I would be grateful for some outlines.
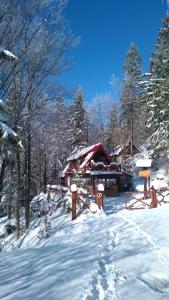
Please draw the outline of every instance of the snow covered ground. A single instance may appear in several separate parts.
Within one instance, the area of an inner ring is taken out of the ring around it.
[[[11,252],[1,253],[0,266],[0,299],[11,300],[27,299],[70,300],[120,300],[135,299],[139,300],[146,299],[150,300],[165,299],[169,299],[169,240],[168,236],[169,218],[169,206],[163,206],[156,209],[149,209],[133,211],[128,211],[124,209],[124,197],[123,196],[116,198],[106,198],[104,207],[105,211],[100,214],[85,213],[76,220],[72,222],[69,215],[61,215],[59,211],[51,216],[52,230],[50,237],[39,240],[37,237],[37,228],[34,223],[31,230],[20,243],[20,248]]]

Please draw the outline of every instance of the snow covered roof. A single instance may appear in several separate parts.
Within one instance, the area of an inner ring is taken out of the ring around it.
[[[113,150],[110,154],[110,156],[119,155],[122,150],[122,146],[120,145],[117,146],[117,147],[113,149]]]
[[[97,143],[99,144],[95,144],[84,148],[82,148],[78,150],[66,160],[69,161],[75,160],[86,155],[90,152],[93,152],[93,154],[100,148],[104,151],[107,156],[109,157],[108,153],[107,152],[104,148],[102,144],[101,143]]]
[[[109,171],[95,170],[96,171],[91,171],[91,175],[109,175],[118,174],[122,174],[122,172],[117,171],[113,170],[115,171]]]
[[[90,151],[92,152],[89,152],[80,166],[80,168],[84,168],[85,166],[90,160],[93,156],[95,152],[94,151]]]
[[[130,145],[130,141],[128,144],[123,145],[119,145],[115,148],[114,148],[110,154],[110,156],[116,156],[120,155],[123,150]],[[133,144],[133,145],[140,153],[140,150],[137,146]]]
[[[65,174],[70,172],[71,174],[70,169],[72,172],[72,166],[71,168],[70,161],[65,167],[63,171],[61,172],[60,176],[63,177],[65,176]]]
[[[150,159],[138,159],[140,160],[136,160],[136,167],[145,167],[150,168],[152,164],[152,160]]]

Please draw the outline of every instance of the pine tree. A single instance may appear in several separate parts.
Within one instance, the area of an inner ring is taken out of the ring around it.
[[[123,125],[127,130],[128,138],[131,142],[131,155],[132,153],[132,149],[133,141],[135,140],[136,136],[136,130],[138,126],[138,123],[140,112],[138,108],[139,104],[140,94],[139,80],[140,81],[142,61],[139,52],[136,47],[134,43],[132,43],[127,54],[125,58],[124,69],[124,78],[122,87],[121,106],[121,117]]]
[[[159,32],[159,36],[157,42],[155,51],[152,56],[150,69],[150,73],[145,75],[146,79],[143,83],[144,88],[143,99],[145,100],[148,110],[148,114],[147,127],[151,134],[151,145],[155,151],[158,156],[165,154],[168,149],[169,141],[169,14],[168,12],[164,20],[164,26]]]
[[[74,101],[71,107],[70,128],[71,128],[70,132],[71,144],[73,150],[74,148],[84,144],[86,141],[86,134],[85,117],[84,98],[84,94],[81,88],[78,88],[75,94]]]

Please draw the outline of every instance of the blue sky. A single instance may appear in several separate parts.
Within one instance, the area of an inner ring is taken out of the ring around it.
[[[80,0],[69,0],[65,13],[74,34],[81,37],[80,45],[71,51],[71,55],[74,59],[74,63],[70,70],[62,77],[62,81],[70,88],[80,85],[82,86],[86,95],[86,100],[90,102],[93,97],[97,94],[111,92],[113,96],[115,94],[110,84],[110,79],[113,73],[117,77],[122,77],[122,67],[125,55],[131,43],[135,42],[141,54],[144,64],[144,71],[148,71],[149,60],[158,36],[158,32],[162,25],[162,20],[166,13],[167,9],[167,0]]]

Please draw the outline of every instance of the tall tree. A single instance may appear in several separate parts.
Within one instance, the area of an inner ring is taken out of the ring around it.
[[[105,140],[106,148],[110,151],[119,144],[119,123],[117,110],[114,104],[113,103],[109,116],[108,125],[106,131],[106,135]]]
[[[153,148],[158,156],[168,154],[169,138],[169,14],[168,12],[164,19],[164,25],[162,29],[160,29],[155,51],[152,56],[150,69],[150,73],[145,75],[145,81],[143,81],[144,90],[143,97],[148,109],[148,114],[147,127],[151,134],[150,140]]]
[[[132,43],[129,49],[125,58],[124,67],[124,77],[122,86],[121,105],[121,114],[122,122],[127,130],[128,139],[131,141],[131,155],[132,153],[132,148],[133,142],[136,138],[136,130],[139,125],[138,121],[140,117],[140,112],[138,108],[140,96],[140,90],[139,81],[140,81],[142,61],[138,50],[134,43]]]
[[[18,135],[8,126],[7,121],[7,113],[9,108],[8,107],[4,101],[0,100],[0,166],[1,164],[0,171],[0,202],[1,200],[2,193],[3,187],[3,183],[5,174],[5,170],[8,164],[11,162],[12,156],[15,156],[18,147],[19,139]],[[12,53],[7,50],[0,48],[0,64],[4,61],[6,61],[12,68],[11,61],[15,61],[18,59]]]
[[[110,94],[97,94],[93,99],[93,100],[89,106],[90,119],[91,124],[90,128],[89,139],[91,143],[101,143],[105,145],[106,141],[107,128],[109,120],[110,111],[110,107],[112,107],[113,102],[112,98]]]
[[[10,166],[11,175],[12,175],[13,164],[15,160],[14,156],[15,158],[16,156],[17,166],[17,179],[19,179],[17,183],[17,196],[15,206],[15,213],[17,228],[17,238],[19,238],[20,232],[20,218],[19,214],[20,196],[20,162],[18,158],[19,158],[20,154],[20,147],[19,142],[20,144],[19,138],[16,132],[15,132],[9,127],[5,124],[6,120],[6,115],[8,110],[8,106],[5,106],[3,102],[0,99],[0,160],[1,164],[0,177],[0,202],[1,200],[1,195],[3,188],[3,183],[5,172],[7,165],[11,165]],[[17,60],[16,56],[15,56],[10,52],[1,48],[0,51],[0,59],[9,60],[7,61],[13,60]],[[9,195],[8,204],[8,217],[11,218],[11,195]],[[12,188],[10,183],[10,185],[10,192]],[[10,178],[11,181],[13,179],[12,176]]]
[[[81,145],[85,143],[86,141],[85,119],[84,97],[84,94],[82,89],[80,88],[78,88],[76,92],[74,97],[74,101],[71,107],[70,118],[70,133],[71,143],[72,149]]]
[[[45,122],[39,124],[39,120],[44,103],[54,98],[58,89],[58,77],[62,71],[66,70],[68,63],[65,54],[68,49],[75,45],[75,40],[64,19],[63,10],[67,2],[63,0],[32,0],[26,1],[16,0],[12,1],[8,0],[2,0],[0,3],[0,42],[4,47],[10,46],[9,50],[15,50],[14,53],[17,53],[18,61],[17,65],[10,68],[3,63],[3,70],[0,74],[0,95],[2,99],[8,99],[9,106],[10,108],[7,115],[8,121],[12,128],[16,128],[18,134],[22,137],[25,150],[25,155],[18,158],[21,164],[20,169],[20,178],[24,178],[24,184],[23,188],[26,192],[21,194],[25,197],[26,215],[26,226],[29,227],[29,215],[30,201],[34,192],[33,169],[32,171],[33,161],[33,134],[39,130],[40,126],[45,127]],[[36,129],[36,122],[38,125]]]

